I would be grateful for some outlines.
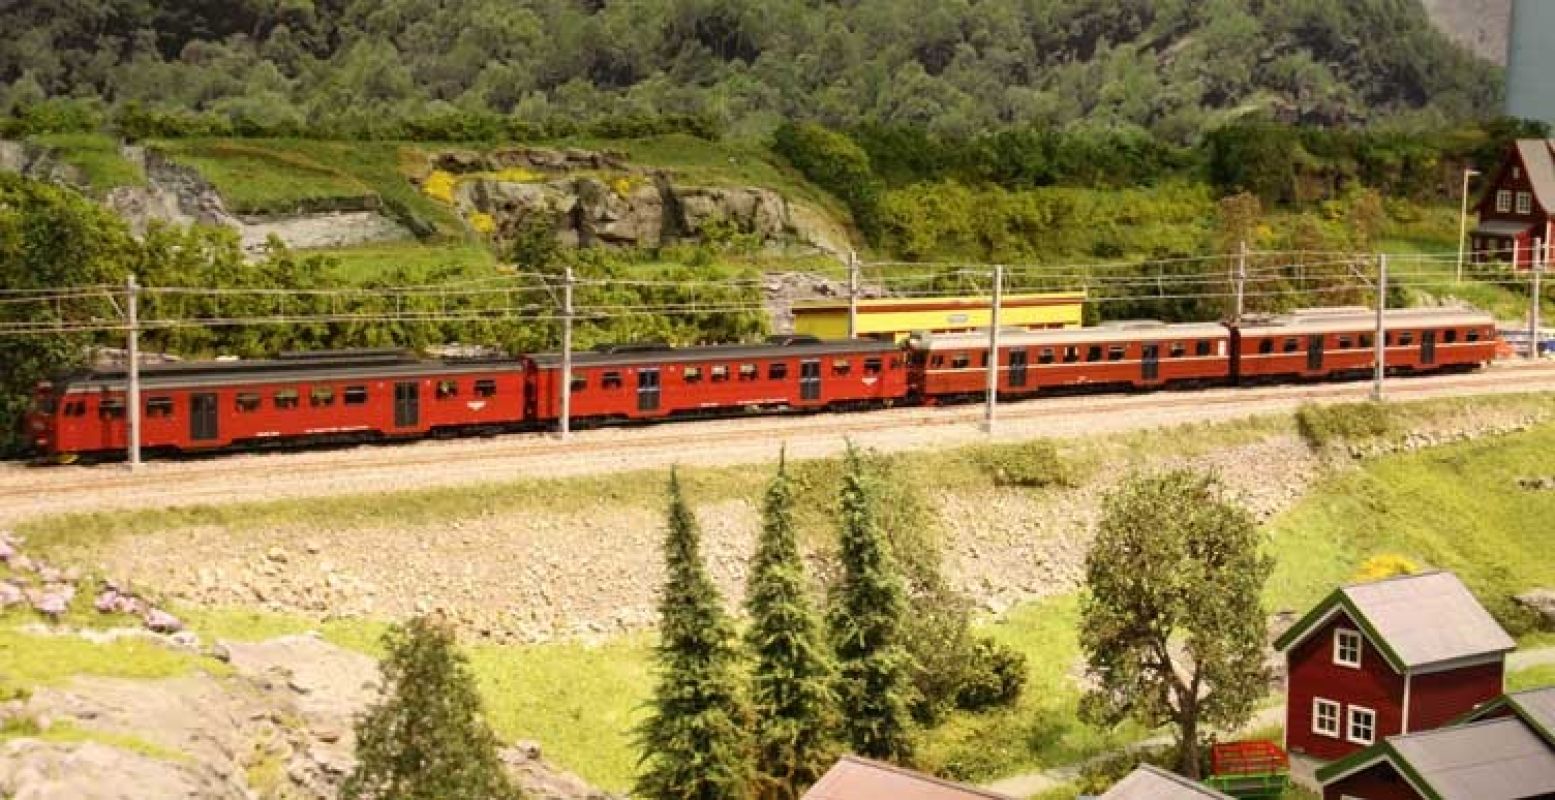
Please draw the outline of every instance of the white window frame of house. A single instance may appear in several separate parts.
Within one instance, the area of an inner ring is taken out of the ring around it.
[[[1341,737],[1342,712],[1341,704],[1336,701],[1315,697],[1313,701],[1312,724],[1312,730],[1314,734],[1336,739]],[[1332,710],[1330,717],[1333,725],[1329,728],[1325,728],[1320,724],[1324,717],[1322,712],[1325,707]]]
[[[1350,705],[1346,714],[1345,739],[1351,743],[1369,746],[1375,742],[1377,721],[1377,716],[1375,710],[1366,707]],[[1370,720],[1367,726],[1368,735],[1364,737],[1355,736],[1356,717],[1362,714],[1368,715]]]
[[[1360,669],[1362,662],[1363,640],[1358,630],[1344,628],[1337,628],[1334,633],[1333,662],[1337,665]],[[1344,658],[1344,652],[1348,649],[1353,649],[1354,653],[1353,659]],[[1346,644],[1354,644],[1348,648]]]
[[[1532,196],[1530,192],[1523,192],[1519,191],[1516,196],[1516,213],[1521,214],[1528,214],[1532,213]]]
[[[1497,213],[1509,213],[1512,208],[1512,192],[1509,190],[1498,190],[1496,194],[1495,206]]]
[[[1512,178],[1515,180],[1520,180],[1522,176],[1520,167],[1516,166],[1512,166]]]

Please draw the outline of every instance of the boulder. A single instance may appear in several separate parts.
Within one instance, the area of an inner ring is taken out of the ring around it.
[[[1542,626],[1546,629],[1555,629],[1555,590],[1542,588],[1529,591],[1518,595],[1514,598],[1516,602],[1539,616]]]

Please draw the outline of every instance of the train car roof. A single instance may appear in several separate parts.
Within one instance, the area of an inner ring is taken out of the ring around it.
[[[1370,331],[1376,328],[1376,311],[1358,309],[1354,311],[1341,310],[1287,314],[1245,319],[1240,326],[1242,331],[1254,335],[1308,334]],[[1470,309],[1413,308],[1384,311],[1384,325],[1390,328],[1405,326],[1450,327],[1494,325],[1494,317],[1488,313]]]
[[[370,351],[339,351],[314,354],[288,354],[280,358],[241,360],[207,360],[142,366],[140,376],[143,389],[200,388],[275,383],[302,383],[467,374],[521,369],[523,361],[512,358],[449,359],[422,359],[407,351],[374,350]],[[127,369],[119,367],[74,373],[56,382],[64,392],[126,388]]]
[[[1122,343],[1140,341],[1165,341],[1183,339],[1209,339],[1226,338],[1230,335],[1225,327],[1217,323],[1179,323],[1171,324],[1145,320],[1119,322],[1084,328],[1036,330],[1017,329],[1000,330],[1000,347],[1051,346]],[[915,349],[928,351],[974,349],[986,346],[989,334],[985,331],[973,333],[935,334],[915,334],[910,341]]]
[[[578,367],[632,366],[659,364],[764,359],[784,357],[813,357],[856,354],[862,356],[888,354],[900,350],[896,342],[870,339],[844,340],[819,340],[806,337],[774,337],[774,341],[758,344],[733,344],[684,347],[634,347],[609,351],[594,350],[573,352],[573,366]],[[531,357],[538,367],[558,368],[562,360],[561,352],[536,353]]]

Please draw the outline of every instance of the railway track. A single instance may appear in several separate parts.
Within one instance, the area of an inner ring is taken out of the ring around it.
[[[799,459],[836,453],[844,436],[885,451],[961,445],[987,439],[976,427],[984,414],[982,405],[902,408],[847,414],[732,419],[581,431],[565,442],[544,434],[515,434],[487,439],[461,439],[319,451],[279,452],[151,463],[133,474],[120,465],[42,468],[0,464],[0,523],[61,512],[233,502],[436,487],[535,477],[609,473],[681,463],[715,465],[769,460],[781,444]],[[996,441],[1051,436],[1064,437],[1242,417],[1287,410],[1305,401],[1332,402],[1363,399],[1370,391],[1369,383],[1327,383],[1175,392],[1050,397],[1001,404]],[[1410,399],[1555,390],[1555,363],[1502,365],[1473,374],[1390,379],[1389,397]]]

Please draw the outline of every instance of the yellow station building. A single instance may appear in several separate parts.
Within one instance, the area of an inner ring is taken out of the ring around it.
[[[986,296],[968,297],[863,299],[858,301],[857,335],[862,337],[906,339],[913,331],[962,332],[988,327],[990,320],[990,298]],[[1000,327],[1036,329],[1078,327],[1082,325],[1083,305],[1087,295],[1083,292],[1004,295],[1000,310]],[[824,339],[848,338],[848,301],[799,301],[793,305],[794,333],[811,335]]]

